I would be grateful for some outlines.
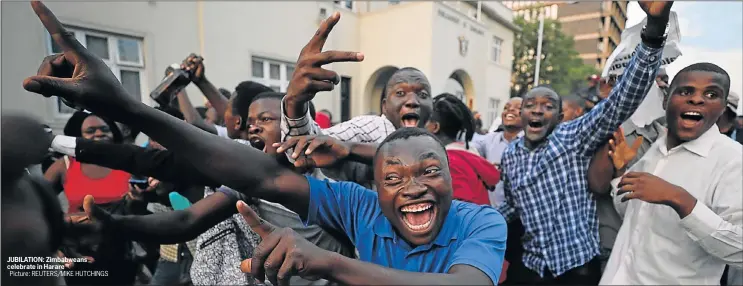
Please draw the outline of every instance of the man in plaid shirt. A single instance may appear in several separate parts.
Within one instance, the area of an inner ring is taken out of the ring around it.
[[[521,111],[525,136],[511,143],[503,155],[502,172],[506,202],[498,208],[507,220],[519,217],[524,225],[525,233],[522,240],[524,251],[521,263],[515,263],[509,269],[509,282],[520,284],[553,283],[560,284],[598,284],[601,274],[600,263],[596,257],[599,253],[599,242],[595,200],[588,189],[586,175],[590,159],[597,150],[618,127],[631,116],[640,104],[649,90],[659,68],[665,36],[665,30],[673,2],[647,1],[639,3],[649,18],[642,34],[642,43],[637,48],[621,79],[613,89],[609,97],[582,117],[559,125],[563,116],[560,97],[548,87],[535,87],[524,96]]]

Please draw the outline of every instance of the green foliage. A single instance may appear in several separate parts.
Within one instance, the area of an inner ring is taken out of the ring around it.
[[[586,82],[586,76],[599,73],[593,66],[585,65],[574,48],[574,41],[572,37],[563,33],[559,22],[551,19],[545,19],[543,32],[542,53],[539,84],[548,84],[560,95],[566,95]],[[514,59],[512,69],[512,81],[511,96],[521,96],[533,87],[536,68],[536,60],[539,24],[538,20],[528,21],[521,17],[516,17],[513,22],[523,29],[516,37],[514,44]]]

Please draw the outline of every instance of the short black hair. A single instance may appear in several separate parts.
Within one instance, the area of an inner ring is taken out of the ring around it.
[[[82,137],[82,130],[81,132],[82,125],[85,119],[90,116],[96,116],[100,118],[108,125],[111,132],[113,136],[113,143],[121,143],[123,140],[123,136],[116,123],[113,121],[104,117],[87,112],[81,111],[77,111],[70,117],[64,127],[63,131],[64,135],[74,137]]]
[[[392,82],[391,81],[397,74],[410,71],[413,72],[417,72],[423,74],[423,72],[416,68],[412,67],[404,67],[395,71],[389,78],[385,84],[385,85],[383,89],[382,99],[386,98],[387,94],[387,90],[390,85]],[[381,106],[381,101],[380,104]]]
[[[271,88],[256,82],[250,81],[243,81],[235,87],[235,92],[234,96],[230,99],[232,110],[233,115],[237,115],[244,118],[247,118],[249,107],[255,97],[260,94],[264,92],[274,92]]]
[[[443,93],[434,98],[432,119],[440,124],[440,132],[456,141],[461,133],[465,133],[465,147],[469,148],[468,142],[471,141],[476,131],[476,121],[473,114],[464,102],[452,94],[447,93]]]
[[[677,81],[681,78],[678,76],[684,73],[698,71],[705,72],[709,72],[716,73],[722,75],[725,81],[723,82],[724,96],[725,100],[729,93],[731,82],[729,74],[725,70],[718,66],[714,64],[706,62],[700,62],[688,66],[680,70],[674,77],[670,85],[668,90],[673,91],[679,83]]]
[[[221,94],[229,100],[231,98],[232,94],[230,91],[224,88],[220,88],[218,89]]]
[[[273,91],[269,91],[267,92],[263,92],[255,96],[252,100],[252,102],[254,102],[261,99],[271,99],[282,100],[286,93],[282,93]]]
[[[414,137],[421,137],[421,136],[433,138],[441,147],[446,155],[446,149],[443,143],[436,136],[425,129],[416,127],[404,127],[398,129],[386,137],[379,145],[375,153],[374,160],[375,162],[380,152],[386,144],[390,143],[395,141],[402,140]]]
[[[202,119],[205,119],[208,110],[207,108],[203,106],[198,106],[200,107],[195,107],[195,109]]]
[[[585,99],[584,99],[575,93],[574,93],[562,97],[562,101],[568,103],[572,104],[580,108],[581,109],[585,109],[586,107]]]
[[[562,98],[551,86],[546,84],[542,84],[535,87],[528,91],[527,92],[522,98],[534,91],[548,91],[553,93],[556,95],[558,112],[562,114]],[[522,103],[522,107],[523,109],[523,105]]]
[[[177,118],[181,120],[184,120],[184,116],[181,111],[173,107],[167,106],[158,106],[154,108],[156,109],[172,116]]]

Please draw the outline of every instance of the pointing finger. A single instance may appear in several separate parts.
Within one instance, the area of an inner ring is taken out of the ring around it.
[[[57,45],[66,53],[70,51],[73,55],[87,50],[75,39],[74,34],[65,29],[55,16],[44,4],[39,1],[32,1],[31,4],[32,8]]]
[[[254,231],[263,239],[266,239],[276,228],[272,225],[259,217],[246,203],[242,201],[237,201],[237,209],[247,223],[251,228]]]
[[[306,52],[317,53],[321,52],[329,34],[340,19],[340,13],[335,11],[330,17],[323,21],[318,29],[306,47],[307,48]]]
[[[316,66],[320,66],[331,63],[338,62],[359,62],[364,60],[364,54],[359,52],[343,51],[327,51],[319,54],[316,56],[318,57],[315,63]]]

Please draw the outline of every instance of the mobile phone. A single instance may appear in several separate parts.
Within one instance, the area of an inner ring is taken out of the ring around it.
[[[145,179],[144,179],[133,178],[129,180],[129,184],[133,186],[131,187],[138,187],[143,190],[149,187],[149,184],[147,180]]]

